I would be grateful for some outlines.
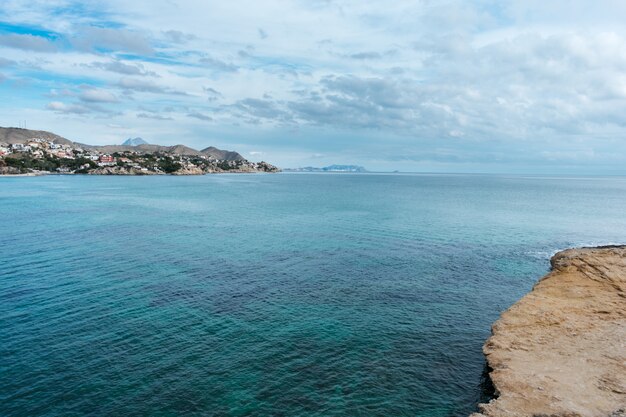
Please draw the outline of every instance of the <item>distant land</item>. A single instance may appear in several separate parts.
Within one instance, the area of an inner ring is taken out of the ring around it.
[[[165,146],[149,144],[141,138],[129,138],[121,145],[113,145],[97,146],[74,142],[50,132],[15,128],[0,128],[0,174],[6,175],[21,174],[48,174],[52,173],[110,175],[155,175],[162,174],[185,175],[200,175],[209,173],[236,172],[244,173],[261,172],[279,172],[278,168],[263,161],[256,163],[247,160],[237,152],[218,149],[211,146],[198,151],[184,145]]]
[[[324,167],[312,167],[290,168],[282,170],[288,172],[342,172],[363,173],[368,172],[364,167],[355,165],[331,165]]]
[[[122,144],[122,145],[127,146],[136,146],[149,144],[145,140],[139,137],[135,137],[137,138],[129,138],[125,141]]]

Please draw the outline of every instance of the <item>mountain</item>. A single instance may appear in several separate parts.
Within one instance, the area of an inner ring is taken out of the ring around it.
[[[283,170],[286,172],[344,172],[361,173],[368,172],[364,167],[355,165],[332,165],[325,167],[306,167],[287,169]]]
[[[121,144],[124,146],[136,146],[145,144],[149,144],[146,141],[139,137],[135,137],[137,138],[129,138]]]

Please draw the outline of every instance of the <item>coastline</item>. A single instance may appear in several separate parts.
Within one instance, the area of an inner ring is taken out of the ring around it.
[[[24,173],[20,174],[0,174],[0,177],[32,177],[36,176],[49,175],[47,174],[29,173]]]
[[[501,315],[492,327],[492,334],[483,347],[496,397],[488,403],[479,405],[479,411],[470,417],[534,417],[538,416],[587,417],[626,417],[626,266],[626,246],[605,246],[594,248],[569,249],[557,253],[551,259],[551,271],[537,282],[531,291]]]
[[[97,173],[67,173],[45,172],[10,174],[0,174],[0,178],[5,177],[27,177],[50,176],[146,176],[144,177],[153,176],[201,176],[208,175],[231,174],[273,174],[283,172],[281,171],[244,171],[233,170],[229,171],[210,172],[194,173],[155,173],[147,174],[117,173],[113,174]]]

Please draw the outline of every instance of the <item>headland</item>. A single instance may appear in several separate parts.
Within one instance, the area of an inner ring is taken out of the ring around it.
[[[492,328],[492,335],[483,347],[497,397],[486,404],[480,404],[480,412],[471,417],[626,417],[626,245],[608,247],[570,249],[558,253],[551,258],[552,270],[535,285],[533,290],[501,315]]]

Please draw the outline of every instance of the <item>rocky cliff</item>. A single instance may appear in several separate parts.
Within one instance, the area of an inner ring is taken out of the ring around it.
[[[489,403],[480,405],[480,411],[472,417],[626,417],[626,246],[576,249],[566,250],[555,255],[551,260],[552,271],[538,282],[531,292],[505,312],[493,326],[492,335],[483,348],[491,371],[490,376],[496,390],[497,397]]]

